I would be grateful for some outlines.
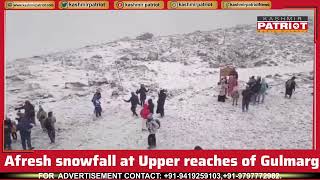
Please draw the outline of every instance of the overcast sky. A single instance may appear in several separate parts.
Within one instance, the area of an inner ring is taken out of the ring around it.
[[[198,30],[211,30],[223,27],[230,27],[239,24],[256,24],[256,16],[261,15],[300,15],[313,16],[313,11],[290,10],[255,11],[257,10],[243,11],[218,10],[202,11],[106,11],[12,11],[6,11],[6,35],[5,44],[6,60],[28,57],[75,48],[77,48],[92,44],[115,40],[127,36],[134,37],[144,32],[150,32],[156,35],[164,35],[186,33],[192,32]]]

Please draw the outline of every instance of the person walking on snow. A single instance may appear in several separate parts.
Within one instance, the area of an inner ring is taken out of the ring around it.
[[[249,105],[251,98],[252,93],[249,86],[247,86],[245,90],[242,91],[242,110],[243,112],[247,112],[249,108]]]
[[[142,126],[142,131],[146,130],[146,126],[144,125],[146,125],[146,121],[148,117],[148,116],[150,113],[149,106],[148,104],[144,104],[143,107],[144,108],[140,111],[140,115],[142,118],[142,123],[141,128]]]
[[[149,111],[150,113],[154,114],[154,105],[152,99],[149,99],[148,101],[148,105]]]
[[[44,121],[46,120],[47,116],[47,114],[44,110],[41,105],[39,105],[39,109],[37,113],[37,119],[39,120],[41,127],[43,130],[44,131],[46,131],[46,128],[44,126]]]
[[[167,95],[166,96],[166,91],[164,89],[160,90],[160,93],[158,94],[157,107],[156,113],[161,115],[161,117],[164,117],[164,106]]]
[[[231,94],[233,90],[234,87],[238,85],[237,79],[232,75],[229,76],[228,85],[228,96],[231,96]]]
[[[148,141],[148,145],[149,145],[148,149],[152,149],[156,147],[156,135],[154,135],[158,132],[157,131],[160,127],[160,121],[156,119],[153,118],[152,114],[149,114],[147,120],[146,125],[149,132]]]
[[[131,92],[131,96],[129,100],[124,100],[124,101],[129,103],[130,101],[131,103],[131,110],[134,116],[138,116],[138,114],[136,112],[137,105],[140,104],[139,101],[137,94],[136,96],[134,92]]]
[[[268,88],[268,84],[266,83],[265,78],[262,78],[260,90],[258,96],[258,103],[263,103],[264,103],[265,95]],[[260,101],[261,98],[261,102]]]
[[[295,79],[297,77],[293,76],[290,80],[286,81],[285,86],[286,90],[285,91],[285,98],[287,98],[287,94],[288,95],[290,99],[293,93],[293,91],[295,91],[296,84]]]
[[[102,107],[101,108],[101,103],[99,99],[95,99],[94,105],[95,107],[94,111],[96,116],[97,117],[101,117]]]
[[[232,105],[235,106],[233,105],[238,105],[238,101],[240,94],[239,95],[239,90],[238,86],[235,86],[233,89],[232,93],[231,91],[231,96],[233,101]]]
[[[17,124],[15,120],[11,120],[11,132],[12,138],[13,140],[17,140]]]
[[[101,93],[99,89],[97,89],[91,101],[92,101],[93,105],[94,104],[96,99],[100,100],[101,98]]]
[[[12,127],[11,120],[7,117],[4,121],[4,147],[5,150],[9,150],[13,149],[11,147],[12,140],[11,139],[11,133],[12,129],[11,129]]]
[[[99,89],[97,89],[91,101],[93,103],[94,107],[94,115],[95,113],[96,117],[100,117],[101,115],[102,110],[101,105],[101,100],[100,102],[101,97],[101,93]]]
[[[35,112],[34,105],[31,104],[30,101],[25,101],[25,104],[23,106],[16,108],[15,109],[15,110],[19,110],[24,109],[24,119],[34,124],[35,125],[36,125],[35,116]]]
[[[256,81],[254,76],[252,76],[249,78],[249,82],[248,80],[247,84],[250,88],[254,85]]]
[[[252,96],[251,100],[252,100],[254,106],[256,104],[258,95],[260,91],[261,85],[261,77],[258,77],[256,81],[252,86],[251,90],[252,92]]]
[[[52,143],[50,144],[55,143],[55,127],[56,119],[54,115],[53,117],[53,112],[51,111],[49,112],[48,113],[48,117],[46,119],[44,124],[46,129],[51,142]]]
[[[227,88],[228,84],[227,86],[225,78],[222,78],[219,86],[219,89],[218,102],[225,102],[226,96],[226,92]]]
[[[31,130],[33,126],[32,125],[30,121],[24,117],[23,117],[21,121],[18,123],[17,127],[17,131],[21,132],[20,133],[22,146],[23,150],[26,150],[28,145],[28,147],[29,151],[30,150],[34,149],[31,144]]]
[[[140,94],[140,102],[141,104],[139,105],[143,106],[145,103],[146,98],[146,94],[149,90],[146,89],[144,85],[145,84],[141,84],[140,89],[136,91],[138,92],[135,93]]]

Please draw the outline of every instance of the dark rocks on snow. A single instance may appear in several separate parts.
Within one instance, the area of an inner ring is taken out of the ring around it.
[[[74,96],[81,97],[83,97],[89,95],[89,92],[80,93],[78,92],[74,94]]]
[[[148,40],[152,39],[154,35],[151,33],[145,33],[141,35],[136,37],[137,40]]]
[[[219,64],[213,63],[214,62],[209,62],[209,68],[219,68]]]
[[[268,64],[264,61],[258,61],[254,63],[254,66],[257,67]]]
[[[118,90],[121,92],[125,90],[124,89],[122,86],[118,86]]]
[[[120,58],[120,60],[127,61],[129,61],[131,59],[125,56],[124,56]]]
[[[117,86],[116,82],[112,81],[110,84],[111,88],[113,88],[117,87]]]
[[[43,92],[36,92],[32,94],[31,95],[30,99],[44,99],[53,98],[53,95],[49,93]]]
[[[100,55],[95,55],[90,58],[101,59],[102,59],[102,56]]]
[[[113,91],[112,92],[111,96],[114,97],[118,97],[120,95],[119,92],[120,91],[115,90]]]
[[[158,60],[158,58],[159,56],[157,52],[149,52],[147,59],[152,60]]]
[[[207,53],[199,51],[197,51],[197,55],[200,56],[207,56]]]
[[[272,78],[272,75],[267,75],[264,77],[268,78]]]
[[[283,77],[279,74],[277,73],[273,76],[276,77]]]
[[[108,84],[109,82],[106,78],[102,78],[97,80],[92,80],[88,82],[89,86],[100,86],[104,84]]]
[[[87,85],[83,83],[77,82],[67,82],[65,83],[65,87],[66,89],[73,88],[80,88],[88,86]]]
[[[22,76],[15,75],[13,76],[8,76],[5,78],[10,79],[13,81],[24,81],[24,78],[20,77]]]
[[[214,39],[210,36],[205,36],[205,41],[210,42],[214,41]]]

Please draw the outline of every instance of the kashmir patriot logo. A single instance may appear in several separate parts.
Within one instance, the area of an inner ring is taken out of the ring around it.
[[[308,30],[308,16],[258,16],[257,19],[257,32],[307,32]]]

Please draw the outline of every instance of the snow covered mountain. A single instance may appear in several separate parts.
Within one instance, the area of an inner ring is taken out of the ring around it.
[[[169,95],[165,107],[166,116],[161,121],[161,128],[157,136],[158,149],[191,149],[197,144],[206,149],[312,149],[313,64],[314,56],[313,29],[306,33],[256,33],[256,25],[242,25],[231,28],[208,31],[198,31],[193,33],[156,37],[149,33],[133,38],[126,38],[102,44],[86,46],[80,49],[16,60],[6,63],[6,103],[8,116],[15,118],[14,108],[28,99],[35,105],[42,104],[46,111],[52,110],[57,118],[57,144],[49,145],[49,137],[37,126],[33,128],[32,137],[33,145],[37,149],[146,149],[148,132],[141,132],[140,119],[131,116],[130,105],[122,100],[128,99],[131,91],[136,91],[142,82],[152,91],[148,95],[155,103],[160,88],[167,88]],[[249,77],[253,75],[265,77],[270,86],[265,104],[251,106],[248,113],[242,113],[240,105],[233,107],[229,100],[225,103],[217,103],[217,83],[219,79],[219,65],[232,64],[236,66],[239,73],[240,85],[242,89]],[[93,106],[90,99],[97,88],[102,89],[103,116],[100,120],[93,118]],[[284,82],[294,74],[297,78],[298,89],[291,100],[284,99]],[[20,144],[15,142],[14,149],[21,149]]]

